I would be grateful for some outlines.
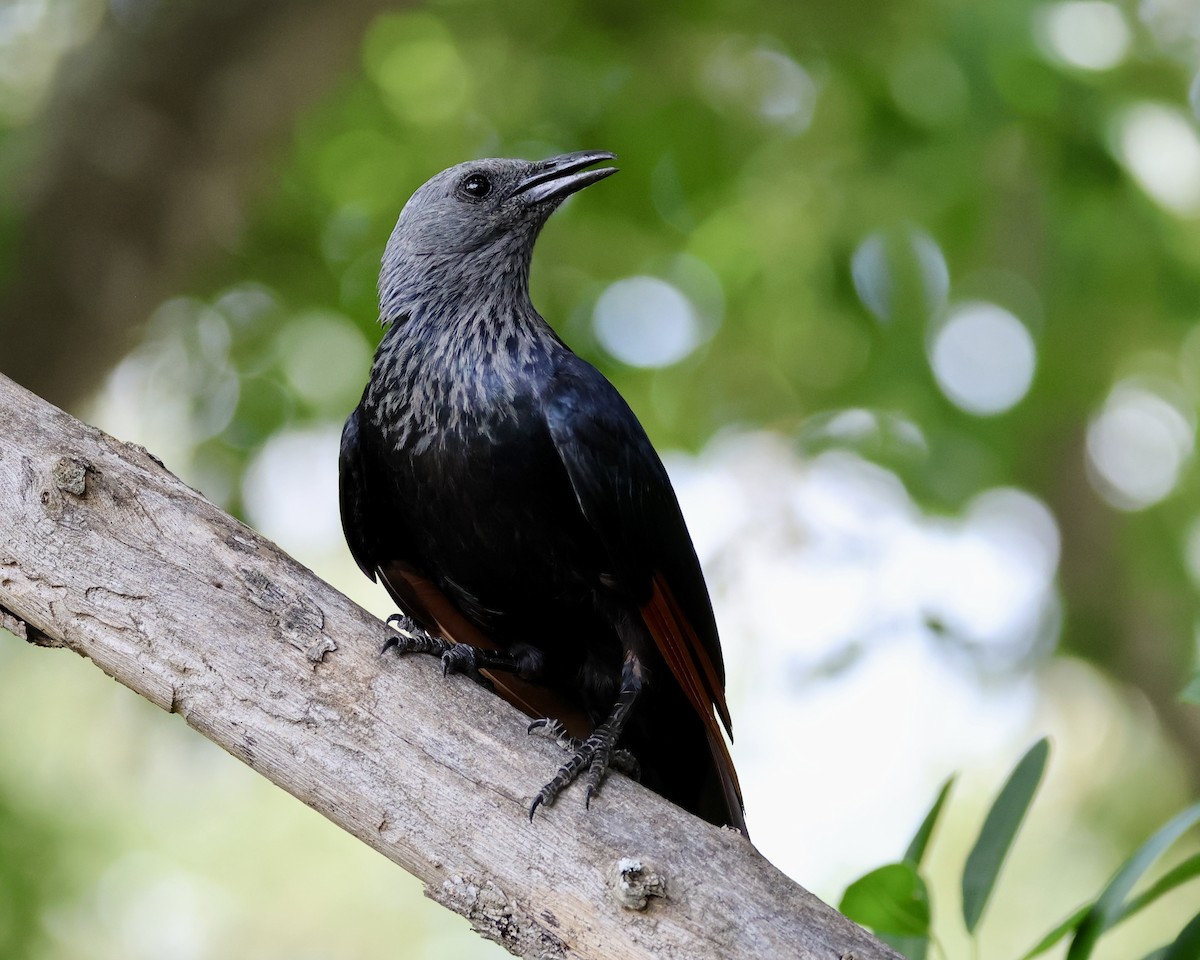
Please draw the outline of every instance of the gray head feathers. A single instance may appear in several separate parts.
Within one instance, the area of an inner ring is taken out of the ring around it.
[[[459,164],[436,175],[415,192],[402,211],[385,250],[379,283],[380,319],[384,324],[437,307],[452,306],[455,299],[477,293],[483,284],[494,294],[500,292],[527,299],[528,269],[534,243],[544,223],[565,197],[617,171],[613,168],[586,169],[594,163],[614,157],[610,152],[583,151],[536,162],[513,159],[485,159]]]

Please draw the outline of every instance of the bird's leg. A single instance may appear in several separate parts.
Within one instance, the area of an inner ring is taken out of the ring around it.
[[[590,799],[598,790],[610,765],[616,766],[615,755],[621,752],[616,747],[641,688],[641,682],[627,662],[617,700],[608,718],[583,741],[568,737],[565,732],[554,731],[554,738],[566,747],[575,746],[573,754],[559,769],[557,773],[539,792],[532,802],[529,813],[531,822],[538,805],[550,806],[561,792],[587,767],[585,806],[590,806]],[[536,720],[530,731],[543,729]]]
[[[392,614],[386,622],[395,632],[385,641],[380,654],[394,648],[398,654],[413,653],[426,653],[441,658],[444,676],[454,673],[463,673],[489,689],[494,685],[479,671],[486,669],[520,672],[525,664],[515,655],[504,652],[483,650],[464,643],[457,643],[432,635],[410,618],[399,614]]]

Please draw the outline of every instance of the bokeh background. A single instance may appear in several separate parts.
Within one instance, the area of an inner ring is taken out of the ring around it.
[[[571,199],[545,230],[533,264],[533,300],[569,343],[618,384],[666,456],[709,578],[723,635],[749,826],[761,851],[807,887],[833,902],[854,876],[898,857],[945,776],[962,770],[932,851],[935,925],[947,958],[971,955],[958,919],[956,877],[991,796],[1029,742],[1051,735],[1051,769],[982,926],[980,957],[1014,956],[1102,886],[1118,862],[1200,788],[1200,710],[1179,697],[1196,669],[1200,624],[1200,495],[1194,465],[1200,370],[1200,7],[1192,0],[793,2],[710,0],[681,4],[444,0],[412,5],[361,0],[5,0],[0,5],[0,371],[122,439],[144,444],[174,471],[382,616],[389,604],[350,562],[336,515],[336,441],[378,341],[375,283],[383,244],[406,197],[431,174],[464,158],[602,148],[618,152],[621,175]],[[420,895],[419,884],[188,730],[69,654],[28,648],[0,637],[0,950],[4,958],[472,958],[504,955]],[[1099,957],[1127,960],[1172,937],[1200,902],[1195,882],[1104,940]]]

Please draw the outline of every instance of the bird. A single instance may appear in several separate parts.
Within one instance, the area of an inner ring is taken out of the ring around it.
[[[529,729],[555,740],[571,754],[531,801],[528,818],[582,777],[588,807],[612,767],[639,777],[647,787],[711,823],[746,831],[742,794],[724,734],[732,738],[721,647],[707,585],[670,479],[638,418],[607,377],[569,348],[531,303],[529,277],[533,246],[545,222],[567,197],[616,173],[608,151],[578,151],[542,160],[482,159],[458,164],[433,176],[405,203],[385,248],[378,285],[382,335],[360,403],[346,419],[339,454],[339,509],[348,547],[362,572],[385,587],[400,612],[390,617],[386,651],[439,655],[444,674],[463,673],[491,688],[534,719]]]

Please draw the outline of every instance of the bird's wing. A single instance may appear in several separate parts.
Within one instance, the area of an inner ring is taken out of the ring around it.
[[[372,452],[362,433],[358,408],[348,417],[342,432],[339,460],[339,502],[343,531],[352,555],[360,568],[371,580],[378,580],[387,590],[400,609],[427,630],[435,631],[439,624],[438,609],[449,603],[432,582],[420,573],[412,558],[401,555],[407,538],[400,529],[400,518],[394,504],[389,502],[378,459],[371,456]],[[462,642],[473,642],[464,636]],[[491,648],[486,642],[479,645]]]
[[[410,559],[399,556],[407,539],[398,528],[399,516],[389,507],[382,491],[372,489],[369,483],[368,451],[363,447],[357,409],[348,418],[343,430],[339,458],[339,502],[344,534],[355,561],[369,578],[380,581],[399,608],[426,630],[454,642],[494,651],[501,648],[460,612],[442,590]],[[580,707],[549,689],[510,674],[499,675],[484,671],[502,697],[534,719],[547,716],[558,718],[573,736],[586,737],[591,731],[591,723]]]
[[[373,517],[372,500],[367,481],[367,472],[360,435],[359,412],[357,408],[347,418],[342,432],[339,457],[339,507],[344,534],[352,555],[360,568],[370,579],[375,580],[380,558],[380,527]]]
[[[339,461],[339,500],[343,530],[352,555],[364,573],[384,586],[401,610],[428,631],[440,633],[449,639],[491,649],[496,647],[462,617],[435,584],[420,571],[413,558],[403,556],[404,544],[410,539],[403,535],[396,505],[388,502],[386,483],[372,485],[370,477],[381,478],[378,464],[370,459],[370,451],[364,442],[357,408],[347,419],[342,434]]]
[[[641,616],[669,669],[702,720],[731,810],[740,812],[742,805],[737,779],[716,715],[732,737],[730,717],[725,699],[723,661],[711,603],[695,551],[667,473],[638,420],[614,387],[594,368],[571,353],[566,355],[545,395],[545,414],[551,437],[567,473],[582,512],[600,538],[613,565],[612,575],[639,600]]]

